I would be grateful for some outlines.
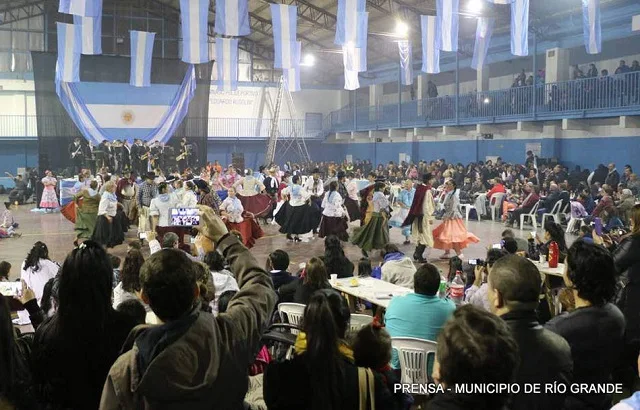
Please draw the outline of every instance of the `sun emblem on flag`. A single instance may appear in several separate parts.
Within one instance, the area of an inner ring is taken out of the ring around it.
[[[129,110],[122,111],[121,118],[124,124],[130,125],[131,124],[134,122],[135,118],[133,111]]]

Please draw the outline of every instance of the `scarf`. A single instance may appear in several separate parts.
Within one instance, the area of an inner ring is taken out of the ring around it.
[[[294,347],[295,353],[296,355],[300,355],[306,352],[307,346],[307,341],[305,332],[300,331],[296,339]],[[354,357],[353,350],[342,340],[339,345],[339,352],[346,358],[352,362],[354,361]]]

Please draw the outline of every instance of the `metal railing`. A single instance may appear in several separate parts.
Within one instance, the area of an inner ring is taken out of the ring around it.
[[[469,93],[459,95],[456,102],[456,96],[451,95],[378,106],[356,107],[346,107],[329,113],[324,126],[331,132],[372,130],[379,129],[439,126],[444,125],[467,125],[481,123],[540,120],[568,118],[592,118],[636,114],[640,114],[640,71],[602,77],[581,79],[562,82],[514,87],[508,89]]]

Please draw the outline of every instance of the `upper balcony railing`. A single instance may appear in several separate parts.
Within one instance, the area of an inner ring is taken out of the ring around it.
[[[431,127],[447,125],[471,125],[481,123],[493,123],[558,119],[567,118],[593,118],[640,114],[640,72],[631,72],[623,74],[562,82],[515,87],[507,89],[438,97],[379,106],[356,107],[350,106],[330,113],[325,122],[325,127],[332,132],[362,131],[393,128]]]

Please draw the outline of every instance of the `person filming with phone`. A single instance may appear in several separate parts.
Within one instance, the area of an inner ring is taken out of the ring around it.
[[[486,310],[491,312],[488,297],[488,288],[487,279],[492,267],[496,261],[505,256],[509,253],[502,249],[490,248],[487,252],[485,262],[481,259],[475,259],[469,260],[469,265],[474,266],[475,279],[473,285],[465,291],[465,301],[469,303],[485,309]]]

